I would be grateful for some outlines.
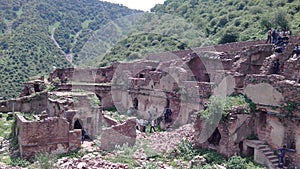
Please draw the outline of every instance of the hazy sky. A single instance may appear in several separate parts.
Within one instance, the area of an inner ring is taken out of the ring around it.
[[[137,9],[145,11],[150,11],[151,8],[155,6],[155,4],[159,4],[158,3],[162,4],[165,0],[104,0],[102,1],[107,1],[113,3],[121,4],[128,7],[132,9]]]

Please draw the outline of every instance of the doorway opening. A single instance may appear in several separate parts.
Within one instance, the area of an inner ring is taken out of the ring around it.
[[[219,145],[221,139],[221,135],[217,127],[215,130],[208,140],[209,143],[214,145],[217,146]]]
[[[139,99],[135,98],[134,97],[133,104],[134,109],[138,110],[138,100]]]
[[[74,123],[74,129],[83,129],[82,123],[78,118]]]
[[[39,86],[40,88],[39,84],[34,84],[34,91],[36,92],[40,92],[40,89]]]

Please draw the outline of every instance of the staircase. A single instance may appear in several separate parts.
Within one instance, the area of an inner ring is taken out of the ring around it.
[[[258,150],[262,152],[266,157],[269,161],[269,165],[268,167],[273,169],[277,169],[277,168],[279,169],[278,165],[279,163],[278,155],[277,157],[274,153],[274,149],[273,151],[269,146],[270,145],[268,145],[263,142],[259,143],[257,146]]]
[[[279,167],[279,161],[278,156],[274,154],[274,149],[271,148],[265,141],[259,140],[247,140],[247,146],[254,147],[256,154],[254,157],[254,161],[255,161],[266,166],[270,169],[283,169]],[[283,168],[286,169],[286,167]]]

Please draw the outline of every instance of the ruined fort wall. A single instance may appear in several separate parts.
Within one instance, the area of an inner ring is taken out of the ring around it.
[[[245,94],[258,104],[269,105],[279,106],[284,103],[289,101],[291,102],[295,102],[299,103],[300,101],[300,94],[299,96],[300,88],[300,84],[293,81],[288,80],[284,80],[284,76],[274,75],[247,75],[245,81]],[[247,89],[248,86],[249,92]],[[261,98],[266,98],[264,99]]]
[[[101,124],[102,118],[101,107],[97,106],[95,107],[91,104],[92,100],[90,100],[89,96],[85,94],[86,95],[72,95],[71,98],[67,98],[66,100],[61,100],[49,99],[48,101],[47,110],[48,116],[53,117],[55,117],[66,118],[69,124],[69,130],[73,130],[75,126],[75,122],[78,120],[80,123],[81,127],[85,129],[88,133],[91,138],[95,138],[96,136],[101,134]]]
[[[17,114],[17,129],[18,141],[20,149],[21,156],[24,158],[29,158],[35,155],[40,152],[46,152],[50,153],[57,154],[65,153],[69,151],[74,150],[80,147],[81,130],[69,131],[69,126],[68,122],[64,119],[56,117],[47,118],[41,121],[28,121],[23,117]]]
[[[0,103],[1,107],[0,108],[0,112],[13,112],[34,113],[40,113],[45,110],[46,110],[48,96],[46,92],[41,92],[30,96],[26,96],[15,99],[11,99],[6,101],[1,101]]]
[[[82,68],[78,69],[76,68],[56,69],[52,72],[51,72],[49,77],[49,81],[52,81],[57,78],[61,80],[63,80],[67,79],[67,81],[77,82],[86,83],[105,83],[110,82],[113,76],[115,70],[115,66],[117,65],[111,65],[111,66],[104,68],[96,68],[92,69],[88,68],[84,69]]]
[[[297,153],[287,153],[287,156],[292,158],[294,163],[299,166],[300,166],[300,160],[296,160],[300,158],[300,131],[298,130],[299,126],[299,121],[296,120],[298,119],[291,118],[287,118],[279,116],[272,115],[268,114],[265,125],[265,129],[261,128],[258,128],[258,130],[263,131],[264,135],[258,135],[260,139],[265,141],[275,150],[280,148],[284,145],[287,145],[287,148],[295,149]]]
[[[209,122],[211,119],[204,120],[199,118],[196,121],[194,125],[195,129],[194,140],[194,144],[196,147],[207,148],[213,149],[220,153],[226,155],[224,156],[229,157],[235,154],[240,154],[242,150],[241,146],[244,140],[253,133],[254,129],[253,120],[251,115],[243,114],[235,114],[236,117],[229,117],[224,120],[226,121],[222,121],[215,123],[217,124],[212,124]]]
[[[136,140],[136,120],[137,119],[134,118],[130,119],[121,124],[118,124],[108,128],[104,128],[102,132],[101,139],[100,138],[101,144],[101,149],[104,150],[111,150],[115,148],[115,146],[124,146],[122,145],[132,146],[135,144]]]

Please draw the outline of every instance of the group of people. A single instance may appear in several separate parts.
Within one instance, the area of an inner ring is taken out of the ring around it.
[[[146,131],[147,126],[149,122],[148,121],[143,119],[139,119],[139,121],[137,118],[137,122],[136,129],[140,131],[145,133]],[[155,132],[156,132],[155,127],[156,125],[155,120],[151,120],[150,127],[150,133]]]
[[[270,28],[267,33],[267,39],[266,43],[271,43],[275,46],[274,47],[275,52],[282,53],[289,42],[290,41],[288,41],[291,34],[292,33],[288,30],[276,31],[278,30],[274,29],[273,30]]]

